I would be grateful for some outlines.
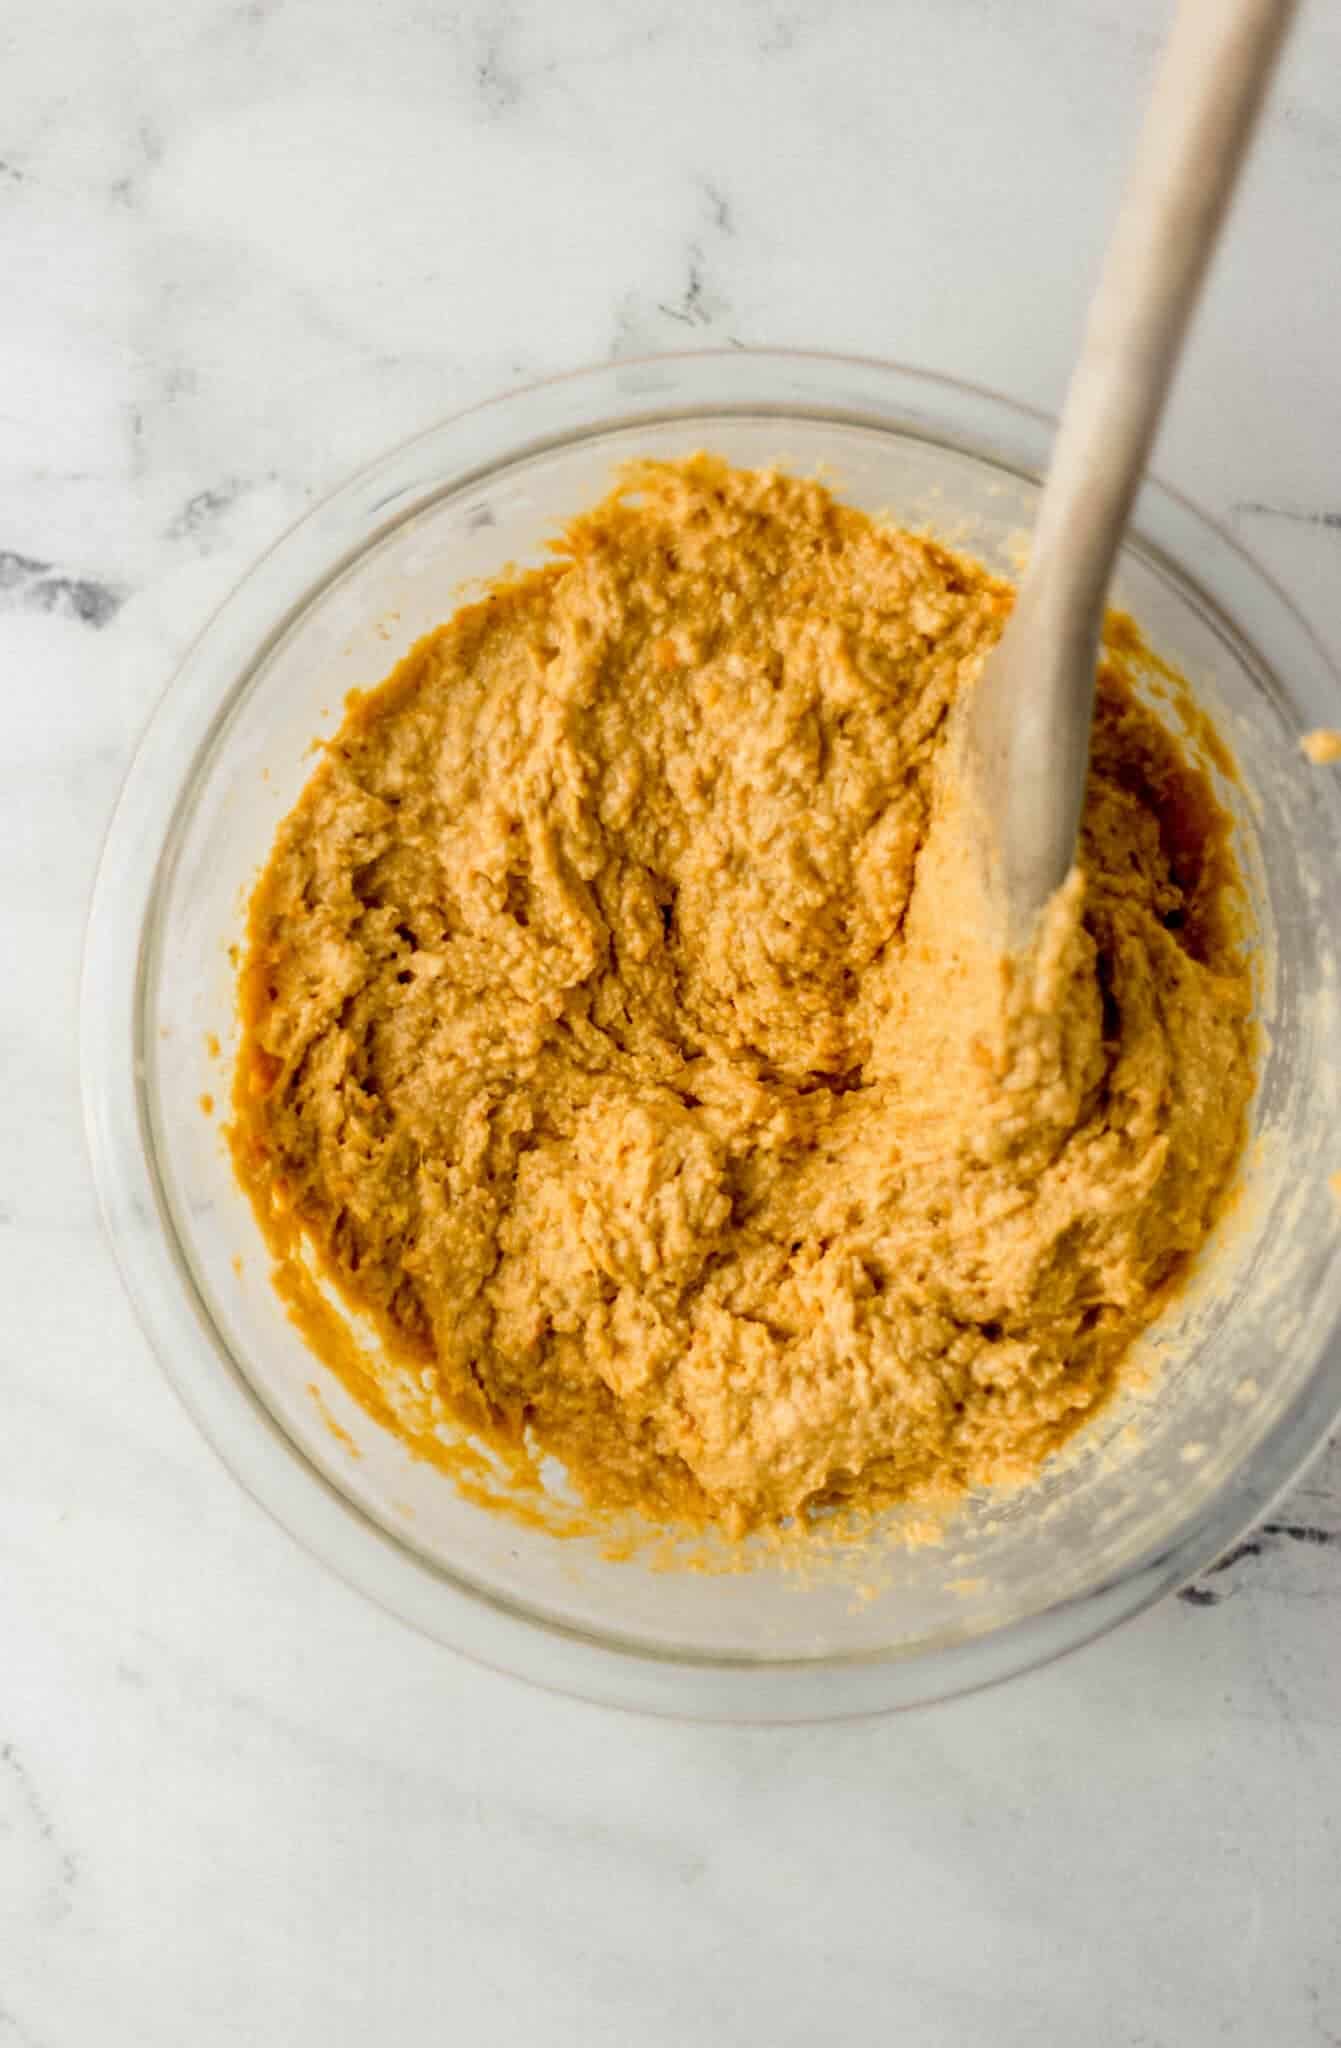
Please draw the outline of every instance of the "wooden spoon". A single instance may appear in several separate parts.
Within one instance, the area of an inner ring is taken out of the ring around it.
[[[1027,948],[1042,910],[1072,869],[1085,790],[1100,629],[1113,564],[1162,411],[1186,330],[1296,0],[1182,0],[1160,67],[1064,406],[1027,567],[1012,616],[975,687],[963,700],[957,738],[969,829],[974,836],[991,905],[1011,953]]]

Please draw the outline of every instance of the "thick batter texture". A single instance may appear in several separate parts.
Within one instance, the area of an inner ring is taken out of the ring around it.
[[[953,811],[946,715],[1000,630],[1012,592],[973,564],[840,505],[818,483],[696,459],[629,470],[610,499],[570,526],[550,566],[495,588],[418,645],[383,686],[357,702],[280,834],[251,906],[233,1141],[240,1171],[274,1245],[292,1265],[299,1237],[382,1334],[387,1356],[355,1388],[413,1440],[447,1417],[494,1441],[559,1458],[587,1501],[739,1531],[845,1500],[885,1503],[1025,1477],[1113,1392],[1125,1353],[1186,1272],[1226,1196],[1243,1140],[1255,1065],[1239,879],[1209,781],[1134,696],[1123,670],[1136,635],[1115,626],[1103,672],[1079,868],[1014,971],[984,940],[940,822]]]

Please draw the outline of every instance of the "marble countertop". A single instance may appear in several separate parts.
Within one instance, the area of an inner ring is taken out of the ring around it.
[[[652,1724],[545,1697],[451,1657],[372,1610],[307,1559],[242,1496],[178,1408],[124,1302],[99,1230],[80,1130],[74,1021],[82,923],[101,834],[136,735],[192,631],[260,549],[342,473],[418,424],[521,378],[615,353],[741,340],[888,353],[1055,406],[1165,7],[1152,0],[565,0],[50,0],[8,9],[0,33],[0,223],[7,290],[0,328],[0,928],[5,936],[0,1133],[0,2048],[338,2048],[433,2038],[488,2045],[853,2040],[1171,2048],[1341,2043],[1341,1447],[1334,1445],[1262,1532],[1197,1588],[1066,1663],[978,1699],[871,1724],[778,1732]],[[1297,35],[1164,431],[1157,467],[1237,528],[1336,646],[1341,644],[1341,10],[1314,0]]]

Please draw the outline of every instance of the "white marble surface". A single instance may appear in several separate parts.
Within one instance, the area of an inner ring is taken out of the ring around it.
[[[779,1733],[653,1725],[546,1698],[462,1664],[361,1605],[260,1517],[197,1438],[146,1352],[101,1243],[82,1146],[73,1043],[80,932],[100,835],[137,730],[206,609],[309,498],[407,428],[521,377],[621,351],[740,339],[892,353],[1054,404],[1164,6],[1143,0],[520,0],[52,0],[7,8],[0,30],[0,689],[0,928],[7,971],[0,1011],[0,1396],[0,2048],[223,2048],[223,2044],[803,2042],[889,2036],[927,2045],[1341,2043],[1341,1455],[1334,1449],[1246,1556],[1112,1640],[995,1695],[879,1724]],[[1341,642],[1341,10],[1314,0],[1298,36],[1164,435],[1159,466],[1240,528],[1334,643]]]

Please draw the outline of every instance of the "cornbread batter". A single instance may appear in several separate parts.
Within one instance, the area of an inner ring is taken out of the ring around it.
[[[946,711],[999,633],[1012,593],[977,566],[838,504],[819,484],[700,458],[629,469],[611,498],[570,525],[551,565],[497,586],[420,643],[381,688],[356,702],[280,835],[252,902],[232,1143],[270,1241],[293,1268],[301,1237],[388,1348],[355,1390],[421,1446],[444,1415],[491,1440],[558,1457],[587,1501],[738,1531],[833,1502],[924,1498],[1027,1475],[1113,1392],[1125,1351],[1186,1271],[1224,1200],[1243,1141],[1254,1064],[1239,880],[1209,781],[1134,697],[1123,669],[1137,636],[1116,621],[1101,683],[1080,865],[1014,973],[974,932],[943,833]]]

